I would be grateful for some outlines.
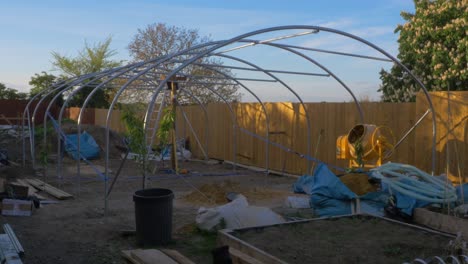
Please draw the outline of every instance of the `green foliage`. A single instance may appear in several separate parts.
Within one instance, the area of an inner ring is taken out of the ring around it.
[[[121,121],[122,120],[125,126],[127,131],[126,136],[129,140],[129,147],[131,151],[137,154],[136,159],[138,163],[144,167],[145,160],[148,153],[148,149],[146,145],[146,141],[144,127],[144,123],[142,119],[138,117],[136,113],[129,108],[124,108],[122,111]]]
[[[79,51],[78,57],[68,57],[52,51],[53,60],[53,66],[59,70],[67,77],[72,77],[101,71],[107,69],[116,67],[121,65],[121,62],[110,60],[110,57],[117,55],[115,51],[110,49],[112,38],[108,37],[104,43],[98,43],[90,47],[85,41],[85,46],[83,50]]]
[[[28,84],[32,86],[30,93],[30,96],[33,96],[51,87],[54,83],[56,79],[56,77],[55,76],[44,71],[42,71],[41,74],[35,73],[35,75],[31,77],[31,79]]]
[[[157,133],[157,135],[160,141],[160,145],[163,146],[168,144],[169,136],[171,130],[175,121],[175,114],[170,107],[169,107],[164,110],[164,114],[161,119]]]
[[[466,28],[468,28],[468,0],[415,0],[415,14],[402,12],[401,16],[406,20],[405,24],[397,26],[395,33],[399,32],[399,60],[411,70],[424,84],[429,91],[447,90],[468,90],[468,40]],[[382,100],[388,102],[415,101],[415,93],[421,89],[409,75],[396,65],[388,72],[384,70],[380,72],[382,83],[379,91],[383,92]]]
[[[44,71],[42,71],[41,74],[35,73],[35,75],[31,77],[31,79],[28,84],[32,87],[30,91],[30,97],[32,97],[39,93],[52,87],[56,81],[57,80],[56,76],[55,76]],[[63,105],[63,95],[58,98],[57,98],[56,102],[59,106]],[[57,94],[55,92],[51,97],[51,98]]]
[[[44,124],[35,127],[34,132],[34,137],[35,141],[39,147],[39,161],[44,167],[47,166],[48,162],[48,155],[51,151],[52,147],[51,142],[51,140],[57,138],[55,137],[51,137],[50,135],[56,135],[53,125],[50,121],[44,128]],[[77,123],[74,120],[70,119],[63,119],[62,121],[62,125],[65,124],[73,124]],[[47,129],[46,134],[50,136],[47,139],[46,145],[45,143],[44,145],[43,139],[44,133],[44,129]]]
[[[98,43],[90,47],[86,42],[84,49],[79,52],[78,56],[74,57],[68,57],[52,51],[53,63],[52,61],[54,67],[61,72],[62,77],[67,78],[79,76],[86,74],[103,71],[104,70],[120,66],[123,61],[116,61],[109,59],[117,53],[110,49],[111,38],[109,36],[104,43]],[[93,96],[88,105],[89,107],[98,108],[109,108],[109,102],[104,89],[99,89]],[[94,81],[92,86],[86,86],[78,93],[73,97],[69,103],[69,106],[82,106],[85,99],[89,94],[98,84]]]
[[[363,150],[362,141],[363,140],[359,139],[354,143],[355,152],[356,156],[356,161],[360,168],[361,166],[361,169],[364,165],[363,158]]]
[[[3,83],[0,83],[0,99],[18,100],[22,100],[27,99],[27,94],[25,93],[20,92],[15,89],[11,88],[7,88]]]

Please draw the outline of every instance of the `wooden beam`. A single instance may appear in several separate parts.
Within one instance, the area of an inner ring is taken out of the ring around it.
[[[161,249],[161,251],[174,260],[178,263],[181,264],[196,264],[176,250],[166,249]]]
[[[463,237],[464,238],[468,238],[468,223],[465,219],[430,211],[424,208],[416,208],[413,213],[413,219],[415,223],[423,225],[440,231],[450,233],[455,235],[460,231]]]
[[[61,190],[38,179],[26,179],[24,180],[33,186],[38,189],[46,192],[51,195],[60,200],[73,198],[73,195],[72,195]]]

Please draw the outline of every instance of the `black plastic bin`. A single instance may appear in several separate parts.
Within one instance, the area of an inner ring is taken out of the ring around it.
[[[147,247],[164,245],[169,243],[172,238],[172,223],[173,201],[174,195],[171,190],[167,189],[153,188],[155,189],[145,189],[137,191],[133,196],[133,200],[135,204],[136,236],[138,246]]]

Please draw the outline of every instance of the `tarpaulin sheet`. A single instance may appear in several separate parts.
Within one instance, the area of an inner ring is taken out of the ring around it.
[[[86,132],[83,132],[80,136],[80,155],[78,155],[77,147],[78,143],[78,138],[77,134],[72,134],[66,135],[65,149],[68,154],[75,160],[82,159],[89,159],[98,158],[100,149],[98,145],[92,136]]]

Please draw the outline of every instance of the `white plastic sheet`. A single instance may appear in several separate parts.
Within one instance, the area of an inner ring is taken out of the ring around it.
[[[242,195],[238,195],[233,201],[224,205],[212,208],[207,208],[201,207],[198,211],[196,218],[196,224],[201,229],[211,231],[224,228],[233,229],[248,227],[267,225],[277,224],[285,222],[284,218],[274,212],[270,209],[265,207],[249,206],[246,197]]]

